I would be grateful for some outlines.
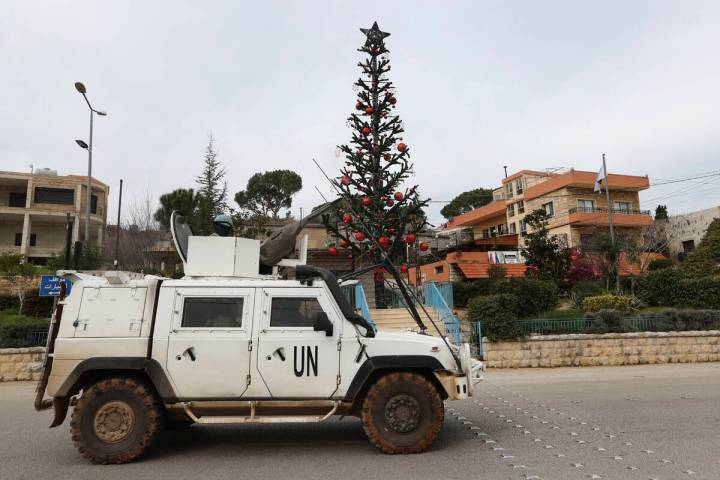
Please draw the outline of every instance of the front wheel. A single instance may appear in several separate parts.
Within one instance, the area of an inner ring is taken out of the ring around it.
[[[444,419],[443,403],[436,387],[425,377],[416,373],[398,372],[383,376],[370,388],[363,402],[361,417],[363,428],[370,441],[384,453],[393,454],[405,454],[422,452],[434,441],[442,427]]]
[[[101,380],[85,390],[74,409],[71,421],[71,433],[73,442],[84,457],[97,464],[119,464],[129,462],[141,455],[149,446],[159,431],[163,420],[163,411],[155,394],[147,384],[132,378],[114,377]]]

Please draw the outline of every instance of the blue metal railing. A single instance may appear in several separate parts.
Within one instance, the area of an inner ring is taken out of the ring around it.
[[[461,341],[461,326],[460,321],[448,304],[443,293],[447,294],[447,289],[440,290],[435,282],[430,282],[424,285],[424,302],[425,306],[433,307],[438,313],[439,318],[445,328],[447,334],[453,339],[454,343],[459,345]],[[450,284],[450,295],[452,295],[452,287]]]
[[[377,331],[377,327],[371,316],[369,307],[364,290],[362,283],[358,282],[354,288],[354,303],[356,310],[359,310],[364,318],[372,325],[375,331]]]

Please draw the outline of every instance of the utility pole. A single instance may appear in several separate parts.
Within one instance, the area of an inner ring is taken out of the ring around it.
[[[119,267],[119,243],[121,231],[121,211],[122,199],[123,183],[123,179],[120,179],[119,196],[118,212],[117,219],[116,240],[115,244],[115,248],[114,265],[116,271]]]
[[[508,177],[507,172],[507,165],[505,165],[503,166],[504,172],[504,177],[506,178]]]
[[[606,164],[605,154],[603,153],[602,155],[605,187],[606,193],[609,228],[612,250],[613,248],[613,268],[616,279],[616,293],[620,291],[619,264],[618,266],[619,252],[616,251],[616,245],[613,222],[613,205],[612,207],[608,178],[608,174]]]

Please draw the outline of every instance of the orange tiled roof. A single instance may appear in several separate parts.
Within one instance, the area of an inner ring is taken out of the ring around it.
[[[597,177],[597,172],[592,172],[574,170],[558,175],[543,182],[526,188],[524,192],[525,199],[533,199],[564,187],[572,186],[589,188],[593,188]],[[646,176],[635,176],[615,174],[608,174],[608,181],[611,190],[620,190],[639,191],[649,188],[649,178]]]
[[[501,216],[505,217],[506,203],[502,200],[498,200],[453,218],[447,225],[447,228],[451,228],[461,226],[470,226],[490,218]]]

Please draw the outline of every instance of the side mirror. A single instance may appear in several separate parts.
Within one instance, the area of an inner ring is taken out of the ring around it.
[[[325,312],[317,312],[314,320],[313,327],[313,331],[324,331],[327,336],[333,336],[333,323],[329,319]]]

